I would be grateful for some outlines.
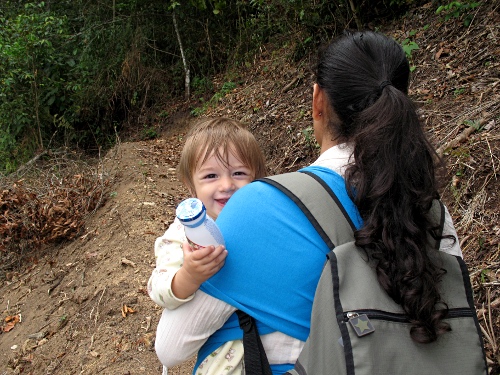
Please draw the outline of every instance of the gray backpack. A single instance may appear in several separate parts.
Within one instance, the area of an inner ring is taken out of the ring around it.
[[[440,288],[443,299],[448,305],[450,311],[446,320],[453,330],[440,336],[437,341],[429,344],[418,344],[410,338],[410,324],[401,307],[392,300],[379,284],[374,270],[363,251],[354,245],[353,224],[331,189],[316,174],[294,172],[261,179],[280,189],[300,207],[332,250],[328,255],[314,298],[310,334],[294,368],[287,375],[325,375],[329,374],[368,375],[414,374],[437,375],[464,375],[487,374],[487,367],[481,331],[476,314],[468,271],[463,259],[439,251],[439,241],[432,250],[447,271]],[[430,213],[442,229],[444,221],[444,206],[436,199]]]

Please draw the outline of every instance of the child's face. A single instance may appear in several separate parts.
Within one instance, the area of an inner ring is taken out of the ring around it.
[[[253,178],[251,170],[236,158],[236,157],[231,151],[228,156],[228,166],[226,166],[217,159],[213,154],[202,164],[197,166],[193,176],[196,197],[202,201],[206,208],[208,215],[214,219],[216,219],[224,206],[235,191],[245,185],[251,182]]]

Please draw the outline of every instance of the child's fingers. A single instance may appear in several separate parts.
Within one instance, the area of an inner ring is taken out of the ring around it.
[[[206,256],[203,260],[206,264],[212,264],[216,266],[222,262],[224,262],[226,257],[227,257],[227,251],[224,246],[218,246],[218,247],[214,249],[211,253]]]
[[[214,246],[209,246],[201,248],[200,248],[196,250],[191,253],[191,257],[196,260],[201,260],[207,258],[207,257],[214,252],[215,248]]]
[[[228,254],[227,250],[224,248],[223,247],[221,251],[214,260],[216,264],[222,263],[223,265]]]
[[[225,263],[225,259],[227,255],[227,251],[223,251],[219,256],[214,259],[209,263],[206,266],[209,271],[210,276],[214,275],[216,273],[223,267]]]
[[[212,248],[212,251],[207,252],[204,257],[201,257],[196,260],[199,265],[204,266],[208,266],[208,268],[217,267],[221,262],[223,263],[224,262],[226,257],[227,257],[227,250],[222,246],[218,246],[216,249]],[[195,254],[198,255],[202,255],[200,254]]]

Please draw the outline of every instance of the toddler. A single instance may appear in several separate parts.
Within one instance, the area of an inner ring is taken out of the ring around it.
[[[226,118],[210,118],[199,121],[189,132],[182,151],[178,168],[179,178],[185,185],[191,195],[201,200],[206,208],[207,214],[215,220],[226,203],[235,191],[254,180],[266,176],[266,170],[264,157],[253,135],[238,121]],[[218,271],[223,265],[227,252],[223,246],[210,246],[193,251],[187,242],[183,226],[176,217],[163,236],[156,239],[154,248],[156,261],[156,266],[148,282],[148,293],[152,300],[161,307],[172,310],[193,299],[200,285]],[[213,358],[227,362],[237,352],[242,352],[241,342],[227,347],[222,354],[214,353]],[[161,346],[161,320],[157,332],[156,344]],[[226,349],[231,356],[224,354]],[[221,367],[231,366],[226,363]],[[167,373],[166,366],[163,373]]]

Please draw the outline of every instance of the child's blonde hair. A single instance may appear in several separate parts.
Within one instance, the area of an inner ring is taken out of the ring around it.
[[[228,161],[229,153],[233,153],[236,158],[252,171],[252,180],[266,176],[266,169],[264,156],[253,134],[239,121],[223,117],[206,118],[197,123],[188,133],[186,137],[186,141],[182,151],[178,168],[178,174],[180,179],[194,196],[195,191],[193,177],[197,167],[202,164],[213,154],[223,165],[228,166]]]

